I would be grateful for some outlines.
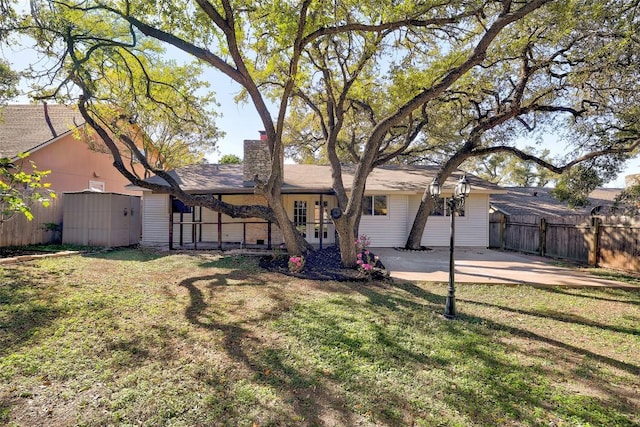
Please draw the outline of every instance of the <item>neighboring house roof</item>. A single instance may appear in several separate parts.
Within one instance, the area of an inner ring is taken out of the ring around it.
[[[0,108],[0,157],[14,158],[20,153],[33,151],[66,134],[84,123],[84,121],[79,113],[68,106],[58,105],[39,104],[37,105],[7,105]]]
[[[245,186],[243,180],[243,165],[226,165],[203,164],[184,167],[170,172],[184,191],[191,193],[209,193],[230,194],[253,193],[253,188]],[[396,166],[388,165],[373,170],[367,180],[367,192],[401,192],[414,193],[424,191],[433,180],[438,168],[434,166]],[[284,182],[282,188],[282,193],[332,193],[331,167],[327,165],[291,164],[284,164]],[[467,174],[473,192],[494,194],[504,192],[503,188],[471,175]],[[459,171],[453,174],[442,187],[445,194],[453,188],[464,172]],[[343,179],[348,191],[353,180],[354,166],[343,166]],[[165,180],[155,176],[146,180],[155,184],[166,185]]]
[[[540,216],[545,215],[555,216],[578,215],[588,215],[592,213],[599,213],[602,211],[606,211],[613,205],[615,198],[622,190],[614,188],[599,188],[590,193],[589,198],[589,205],[573,209],[569,208],[566,202],[560,201],[554,198],[550,192],[553,188],[539,187],[505,187],[506,193],[491,195],[490,200],[490,205],[492,209],[505,213],[507,215],[536,215]]]

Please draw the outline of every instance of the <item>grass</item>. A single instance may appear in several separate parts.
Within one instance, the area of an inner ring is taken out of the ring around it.
[[[589,268],[589,274],[600,277],[604,279],[613,280],[634,285],[640,286],[640,275],[635,275],[623,272],[608,269],[604,268]]]
[[[120,250],[102,254],[51,259],[0,267],[0,424],[17,425],[306,425],[527,426],[632,426],[640,424],[640,292],[631,290],[542,288],[462,285],[457,288],[459,320],[446,322],[441,315],[447,285],[428,283],[346,283],[306,281],[260,270],[255,259],[198,254],[161,254],[136,250]]]

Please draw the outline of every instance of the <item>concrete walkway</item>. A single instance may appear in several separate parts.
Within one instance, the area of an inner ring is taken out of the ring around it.
[[[455,281],[461,283],[530,284],[547,286],[592,287],[609,287],[639,289],[640,287],[611,280],[607,280],[592,276],[585,270],[560,266],[560,262],[545,258],[517,253],[477,248],[455,248]],[[377,255],[394,278],[415,281],[426,281],[447,282],[449,277],[449,248],[435,248],[431,251],[405,251],[388,248],[372,248],[371,250]]]

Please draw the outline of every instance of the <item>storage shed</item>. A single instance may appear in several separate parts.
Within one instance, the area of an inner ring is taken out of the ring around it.
[[[63,243],[80,245],[113,247],[134,245],[139,243],[141,234],[141,197],[114,193],[106,193],[87,191],[82,192],[64,193],[63,223],[62,238]]]

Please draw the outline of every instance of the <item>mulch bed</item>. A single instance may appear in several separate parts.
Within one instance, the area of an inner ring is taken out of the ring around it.
[[[288,261],[289,257],[287,255],[273,256],[265,256],[261,258],[260,263],[261,267],[268,270],[301,278],[315,280],[354,281],[359,281],[382,280],[388,279],[388,275],[384,266],[380,261],[376,261],[374,269],[368,273],[366,273],[359,269],[345,268],[341,262],[339,249],[334,246],[311,252],[305,257],[304,270],[298,273],[289,272]],[[371,259],[374,259],[374,254],[370,253]]]

